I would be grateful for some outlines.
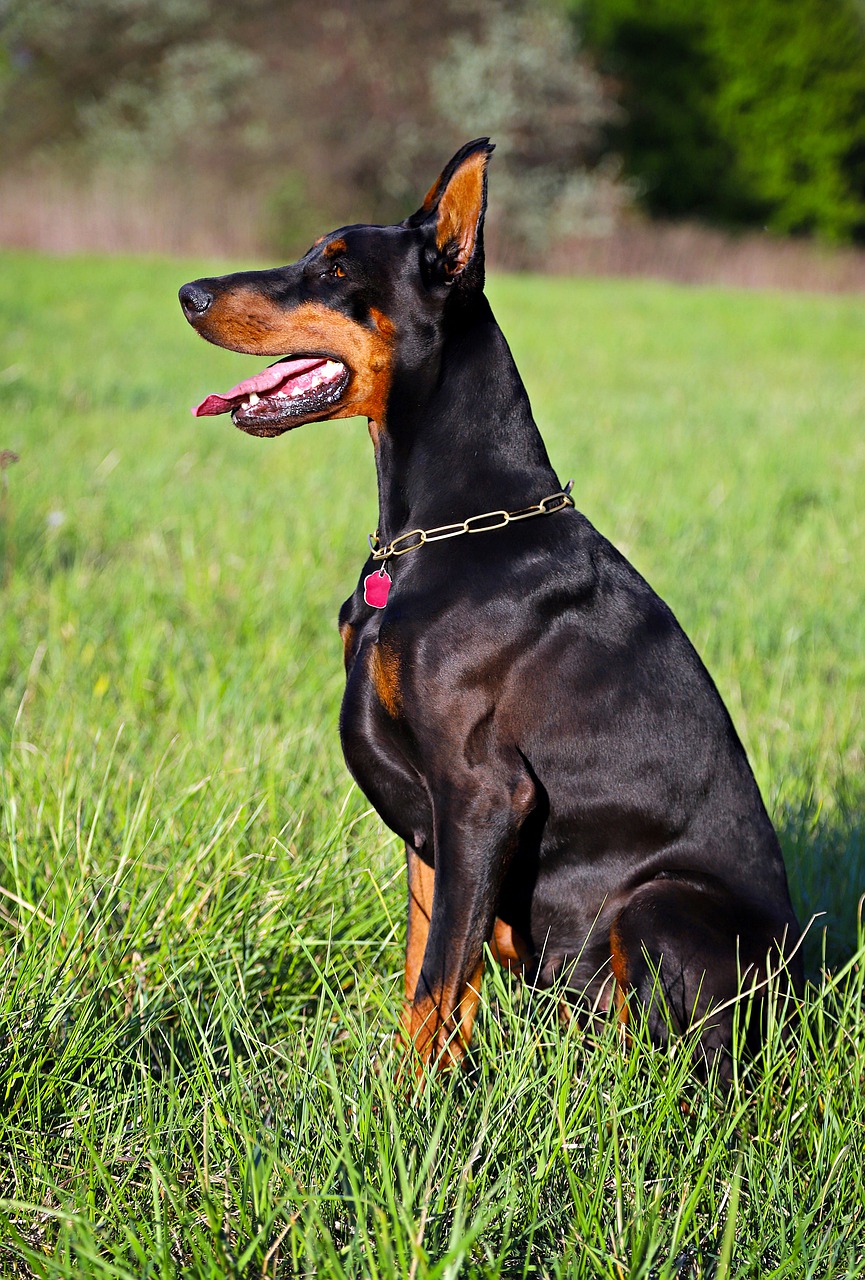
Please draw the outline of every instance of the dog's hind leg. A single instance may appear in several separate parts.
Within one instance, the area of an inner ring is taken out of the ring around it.
[[[758,1044],[771,971],[781,986],[798,992],[802,984],[799,956],[790,958],[797,942],[795,923],[771,918],[757,906],[722,889],[673,878],[659,878],[635,889],[609,929],[612,965],[619,989],[620,1013],[623,1017],[634,997],[648,1009],[650,1032],[655,1043],[664,1044],[670,1036],[698,1025],[703,1068],[708,1072],[717,1059],[720,1081],[728,1084],[732,1075],[732,1052],[737,1017],[741,1018],[747,1044]]]

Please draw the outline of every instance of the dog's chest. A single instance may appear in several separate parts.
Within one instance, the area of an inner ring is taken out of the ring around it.
[[[404,678],[404,647],[399,641],[392,626],[383,630],[384,612],[377,610],[371,614],[369,607],[352,596],[340,613],[340,632],[343,643],[346,678],[346,689],[343,702],[342,721],[366,719],[371,715],[386,729],[388,721],[399,722],[404,714],[403,682]]]
[[[388,827],[417,850],[432,846],[433,837],[431,804],[425,780],[426,769],[404,714],[400,669],[376,643],[361,645],[347,679],[340,717],[340,735],[346,764],[364,794]]]
[[[406,653],[398,632],[391,624],[383,628],[384,612],[370,610],[357,592],[340,611],[340,632],[343,643],[346,672],[346,684],[340,715],[340,734],[347,765],[361,788],[388,824],[399,831],[403,825],[407,779],[413,777],[417,786],[418,766],[406,717]]]

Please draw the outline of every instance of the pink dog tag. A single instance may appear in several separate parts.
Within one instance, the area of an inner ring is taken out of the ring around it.
[[[383,566],[380,571],[372,573],[364,579],[364,599],[367,604],[375,608],[383,609],[387,603],[389,593],[392,583],[392,579]]]

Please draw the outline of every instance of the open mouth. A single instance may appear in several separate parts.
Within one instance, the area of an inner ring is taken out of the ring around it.
[[[277,435],[290,428],[292,419],[304,418],[328,410],[340,400],[348,384],[350,372],[343,363],[326,356],[286,357],[239,384],[223,395],[210,394],[191,411],[196,416],[210,416],[230,413],[235,426],[250,434],[262,436]]]

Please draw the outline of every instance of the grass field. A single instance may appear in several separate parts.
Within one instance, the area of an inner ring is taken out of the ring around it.
[[[392,1040],[398,1017],[404,921],[402,851],[349,782],[337,741],[342,656],[334,616],[355,582],[376,517],[371,447],[360,421],[311,426],[274,442],[245,438],[221,420],[193,421],[188,405],[241,379],[257,362],[203,345],[187,328],[174,298],[177,285],[215,264],[0,257],[0,447],[17,451],[1,525],[0,1275],[59,1277],[487,1277],[850,1277],[865,1274],[865,953],[856,908],[864,887],[865,308],[858,299],[693,291],[652,284],[496,279],[490,287],[562,480],[574,475],[576,502],[668,599],[704,657],[733,713],[783,841],[799,917],[820,914],[805,943],[811,984],[801,1024],[787,1049],[774,1036],[724,1104],[688,1080],[688,1045],[667,1054],[620,1046],[613,1027],[590,1043],[551,1020],[537,995],[489,969],[471,1069],[407,1095]]]

